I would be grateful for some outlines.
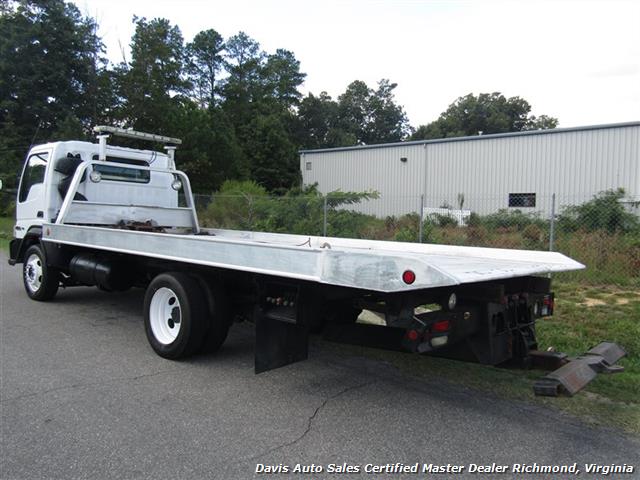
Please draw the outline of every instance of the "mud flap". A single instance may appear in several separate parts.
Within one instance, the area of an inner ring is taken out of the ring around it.
[[[308,331],[306,327],[269,318],[258,313],[255,319],[256,342],[255,351],[255,374],[260,373],[287,365],[296,362],[308,359]]]
[[[299,288],[295,286],[277,283],[270,283],[262,286],[260,294],[262,300],[254,310],[255,332],[255,373],[257,374],[293,363],[308,359],[309,328],[302,313]]]
[[[623,371],[623,367],[615,365],[618,360],[626,355],[625,351],[615,343],[603,342],[581,356],[570,360],[564,365],[535,382],[533,387],[535,395],[552,396],[557,396],[561,394],[572,396],[583,388],[596,377],[598,373],[615,373]]]

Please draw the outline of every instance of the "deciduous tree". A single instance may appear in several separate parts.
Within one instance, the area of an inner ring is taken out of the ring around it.
[[[378,83],[378,89],[374,90],[368,87],[365,82],[358,80],[352,82],[338,99],[338,124],[339,128],[355,137],[357,143],[362,144],[384,143],[400,141],[406,138],[410,131],[409,123],[403,108],[395,102],[393,91],[398,85],[382,78]]]
[[[437,120],[429,124],[420,126],[411,137],[413,140],[466,136],[485,134],[503,133],[537,129],[555,128],[558,123],[557,119],[544,115],[537,117],[530,115],[531,107],[527,101],[517,96],[507,98],[499,92],[482,93],[477,96],[470,94],[460,97],[443,112]]]

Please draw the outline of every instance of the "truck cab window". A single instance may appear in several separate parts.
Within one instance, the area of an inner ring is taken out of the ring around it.
[[[23,202],[27,200],[29,192],[34,185],[45,183],[44,180],[49,153],[47,152],[42,152],[31,155],[28,160],[23,173],[19,194],[19,201]]]
[[[107,156],[104,164],[93,164],[93,170],[101,173],[103,180],[139,183],[150,183],[150,172],[148,171],[131,168],[109,165],[108,162],[113,162],[132,165],[138,165],[148,167],[150,164],[144,161],[111,156]],[[98,155],[93,155],[93,161],[98,160]]]

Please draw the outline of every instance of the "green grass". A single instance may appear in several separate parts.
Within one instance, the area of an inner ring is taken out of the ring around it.
[[[600,341],[609,341],[616,342],[624,348],[628,355],[619,362],[625,367],[625,372],[614,375],[600,375],[589,387],[589,391],[615,401],[640,404],[640,293],[632,290],[624,290],[609,286],[596,291],[576,284],[558,284],[555,288],[557,298],[556,315],[547,320],[540,322],[538,330],[539,340],[543,347],[552,346],[571,355],[581,354]]]
[[[361,347],[345,347],[348,353],[375,358],[390,363],[409,375],[440,381],[444,380],[504,397],[540,404],[577,416],[590,424],[617,427],[634,434],[640,434],[640,293],[632,290],[621,290],[607,285],[600,289],[565,283],[555,285],[556,299],[556,310],[554,316],[538,322],[538,334],[539,346],[543,350],[551,346],[570,355],[579,355],[604,340],[616,342],[624,348],[628,355],[618,363],[625,367],[625,371],[614,375],[601,374],[584,389],[573,397],[535,397],[532,389],[533,383],[545,373],[539,370],[525,370],[493,367],[431,357],[418,357],[414,355],[383,351]],[[587,306],[594,298],[588,294],[599,291],[608,298],[605,305]]]
[[[8,252],[9,248],[9,242],[13,236],[13,228],[15,221],[15,219],[11,217],[4,217],[0,216],[0,249]]]

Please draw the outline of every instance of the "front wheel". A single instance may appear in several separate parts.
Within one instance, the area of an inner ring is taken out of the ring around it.
[[[58,290],[60,279],[60,274],[58,270],[47,265],[42,247],[36,244],[29,247],[25,253],[23,265],[23,282],[27,295],[32,299],[38,301],[47,301],[53,299]]]
[[[178,272],[162,273],[155,277],[148,287],[144,298],[144,317],[145,331],[150,345],[157,354],[165,358],[172,359],[184,358],[193,354],[201,347],[206,332],[207,312],[207,304],[205,295],[197,280],[185,274]]]

